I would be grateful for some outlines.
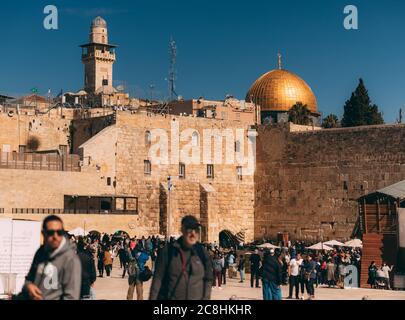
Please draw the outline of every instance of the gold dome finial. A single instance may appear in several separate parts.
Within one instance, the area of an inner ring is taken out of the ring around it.
[[[282,70],[282,56],[280,52],[278,52],[278,69],[281,70]]]

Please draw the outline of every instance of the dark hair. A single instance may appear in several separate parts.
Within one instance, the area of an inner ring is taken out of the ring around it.
[[[49,222],[56,221],[60,222],[62,225],[62,229],[63,227],[63,220],[59,217],[55,215],[49,215],[51,216],[47,216],[44,220],[42,225],[42,229],[43,231],[47,230],[47,225]]]
[[[80,236],[77,243],[77,249],[80,251],[84,251],[85,247],[85,243],[83,237]]]

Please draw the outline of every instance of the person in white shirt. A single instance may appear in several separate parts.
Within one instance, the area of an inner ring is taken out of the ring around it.
[[[289,278],[289,294],[288,299],[292,299],[293,290],[295,287],[295,298],[299,300],[299,286],[300,282],[299,271],[300,266],[303,261],[299,253],[296,257],[293,253],[289,262],[288,268]]]
[[[389,267],[384,261],[382,268],[381,269],[383,273],[384,282],[386,283],[387,289],[391,290],[390,289],[390,272],[392,271],[393,267],[394,266]]]

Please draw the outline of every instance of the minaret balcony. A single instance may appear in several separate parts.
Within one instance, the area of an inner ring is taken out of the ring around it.
[[[107,52],[98,51],[89,53],[86,54],[82,54],[82,60],[85,61],[94,59],[98,59],[110,61],[114,61],[116,60],[116,56],[115,53]]]

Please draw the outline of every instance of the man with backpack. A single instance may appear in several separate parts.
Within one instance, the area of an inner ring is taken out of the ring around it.
[[[138,247],[132,251],[128,265],[128,280],[129,286],[127,296],[127,300],[133,300],[134,290],[136,289],[137,296],[137,300],[143,300],[143,283],[150,280],[152,273],[149,268],[145,265],[149,258],[149,256],[147,252],[139,247]]]
[[[201,226],[198,221],[194,216],[187,216],[182,219],[181,227],[182,231],[182,235],[179,239],[159,250],[155,268],[155,272],[150,292],[150,300],[209,300],[211,296],[213,277],[213,270],[211,258],[206,250],[198,241]]]

